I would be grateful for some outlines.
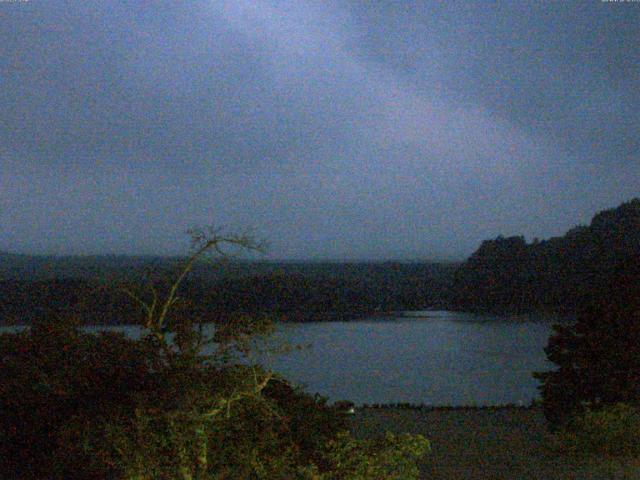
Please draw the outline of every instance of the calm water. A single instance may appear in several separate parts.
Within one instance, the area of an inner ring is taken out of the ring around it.
[[[352,322],[296,323],[279,325],[277,340],[305,347],[266,360],[273,368],[295,383],[306,385],[308,392],[317,392],[333,400],[348,399],[358,404],[409,402],[442,405],[528,403],[539,396],[531,372],[549,369],[543,349],[552,330],[550,321],[538,318],[512,320],[505,317],[483,316],[453,312],[429,312],[424,314],[414,313],[414,317],[382,318]],[[139,335],[139,329],[124,327],[131,336]]]
[[[409,402],[439,405],[526,403],[538,397],[537,382],[530,374],[534,371],[546,370],[550,367],[543,350],[552,331],[550,322],[540,320],[511,322],[502,317],[492,317],[450,312],[433,312],[428,318],[407,318],[350,322],[291,324],[281,326],[281,335],[294,344],[311,345],[307,348],[273,360],[273,368],[292,380],[307,385],[307,391],[320,393],[334,400],[349,399],[358,404]]]

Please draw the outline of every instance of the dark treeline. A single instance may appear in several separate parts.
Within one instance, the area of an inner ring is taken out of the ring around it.
[[[287,321],[324,320],[346,320],[378,312],[442,307],[446,305],[446,292],[456,265],[419,263],[253,263],[221,264],[218,268],[200,265],[180,288],[181,312],[199,315],[212,322],[239,313],[274,315],[278,319]],[[160,295],[166,287],[161,280],[173,269],[177,259],[134,258],[129,261],[116,256],[111,263],[108,257],[79,258],[69,257],[66,263],[57,259],[49,265],[48,276],[30,277],[29,271],[42,260],[22,257],[19,262],[9,262],[5,255],[4,272],[13,272],[0,282],[0,322],[6,324],[27,324],[44,316],[72,311],[81,316],[83,322],[90,324],[119,324],[123,319],[142,318],[139,307],[123,292],[113,288],[115,279],[124,280],[135,294],[150,301],[149,279],[151,276]],[[143,273],[153,271],[153,275]]]
[[[447,265],[384,263],[380,264],[356,264],[336,265],[332,274],[310,275],[301,273],[280,271],[265,275],[247,277],[240,279],[226,279],[219,283],[215,289],[211,290],[208,303],[218,305],[225,311],[271,312],[292,320],[319,319],[347,319],[353,316],[397,310],[412,310],[445,305],[443,292],[450,280],[454,267]]]
[[[181,287],[182,307],[211,321],[239,313],[275,315],[279,319],[296,321],[350,319],[379,312],[434,308],[507,313],[544,312],[572,314],[582,305],[601,295],[613,285],[623,289],[640,283],[640,275],[629,275],[629,266],[640,265],[640,199],[635,199],[616,208],[597,213],[588,226],[575,227],[561,237],[527,243],[522,236],[486,240],[463,264],[382,262],[376,263],[286,262],[233,262],[211,266],[205,263],[198,265]],[[160,293],[163,287],[160,279],[170,277],[183,258],[107,256],[81,257],[38,257],[0,253],[0,323],[30,323],[36,318],[53,313],[58,314],[73,308],[87,324],[116,324],[140,314],[138,306],[124,294],[105,287],[116,280],[125,281],[140,295],[149,301],[150,292],[142,287],[152,278]]]
[[[564,313],[574,313],[584,304],[600,296],[613,285],[623,290],[640,282],[639,275],[628,275],[630,265],[640,265],[640,199],[635,199],[614,209],[605,210],[595,215],[589,226],[579,226],[568,231],[564,236],[527,243],[523,237],[501,237],[483,242],[479,248],[455,273],[452,289],[452,306],[464,310],[504,312],[519,312],[546,311]]]
[[[68,278],[32,281],[24,280],[7,280],[0,282],[0,324],[11,325],[32,324],[36,321],[48,318],[63,317],[70,313],[78,314],[85,324],[119,324],[125,319],[137,318],[142,322],[142,317],[139,307],[129,298],[125,294],[102,288],[100,284],[86,279]]]

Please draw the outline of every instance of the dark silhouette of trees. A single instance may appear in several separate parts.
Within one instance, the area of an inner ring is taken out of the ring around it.
[[[464,308],[495,309],[514,309],[519,310],[526,302],[531,281],[530,274],[530,251],[523,237],[504,237],[500,236],[493,240],[484,241],[479,248],[456,273],[454,279],[456,301]]]
[[[185,278],[179,287],[178,296],[183,300],[182,309],[191,308],[190,314],[209,317],[211,323],[231,314],[267,314],[276,316],[280,319],[301,321],[312,320],[351,319],[377,311],[408,310],[444,305],[444,294],[454,267],[446,264],[409,263],[333,264],[282,264],[283,268],[276,264],[248,264],[224,265],[228,273],[212,274],[196,264],[192,276]],[[121,324],[127,321],[140,322],[139,304],[108,283],[82,276],[91,270],[89,262],[76,270],[61,261],[53,270],[79,276],[44,278],[36,280],[10,278],[0,282],[0,324],[30,324],[43,316],[62,315],[71,311],[80,316],[85,324]],[[149,267],[137,261],[127,264],[121,260],[112,265],[102,259],[93,269],[105,269],[114,277],[126,277],[133,288],[153,282],[157,291],[166,291],[170,286],[162,283],[162,274],[150,279],[143,275],[144,268]],[[157,260],[153,265],[163,274],[172,272],[169,266]],[[235,274],[231,271],[235,268],[246,270]]]
[[[575,325],[555,325],[555,334],[550,339],[545,351],[549,360],[558,366],[555,370],[534,374],[542,383],[540,388],[546,417],[554,425],[562,423],[587,407],[596,408],[621,402],[640,407],[640,256],[630,257],[628,264],[619,267],[612,275],[613,283],[594,294],[592,299],[580,308]]]
[[[634,199],[614,209],[606,210],[596,214],[589,226],[578,226],[568,231],[564,236],[527,244],[522,237],[499,238],[483,242],[480,248],[455,272],[452,290],[452,304],[461,309],[473,310],[523,312],[541,310],[565,313],[575,313],[580,307],[616,281],[614,277],[622,267],[640,254],[640,199]]]

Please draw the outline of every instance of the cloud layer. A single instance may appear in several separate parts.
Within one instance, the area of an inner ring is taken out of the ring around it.
[[[174,253],[185,248],[184,230],[192,225],[213,223],[239,229],[251,226],[270,241],[273,258],[459,258],[470,253],[482,239],[500,234],[556,235],[602,210],[640,193],[640,55],[638,50],[640,10],[636,4],[581,3],[517,4],[394,2],[385,3],[242,0],[163,3],[149,2],[33,2],[0,4],[0,32],[7,54],[0,58],[4,87],[0,93],[4,124],[0,137],[0,248],[26,252],[85,253]]]

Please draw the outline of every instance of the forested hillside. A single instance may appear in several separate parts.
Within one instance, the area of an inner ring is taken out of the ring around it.
[[[377,312],[443,307],[455,264],[405,263],[311,263],[238,262],[212,266],[205,263],[198,266],[180,287],[181,312],[206,317],[207,321],[217,321],[233,314],[268,314],[282,320],[348,320]],[[21,257],[17,264],[5,256],[4,279],[0,281],[0,323],[31,323],[36,318],[73,311],[89,324],[117,324],[126,319],[141,317],[140,309],[130,297],[117,287],[122,281],[137,295],[150,301],[149,281],[161,292],[167,286],[163,280],[169,277],[176,259],[125,257],[54,258],[49,264],[41,257]]]
[[[527,243],[523,237],[501,237],[485,241],[455,273],[452,291],[452,305],[459,309],[468,310],[518,312],[542,310],[568,313],[573,312],[586,301],[599,295],[613,284],[623,289],[640,281],[637,275],[629,275],[630,266],[640,265],[640,199],[634,199],[616,208],[600,212],[594,216],[589,226],[578,226],[568,231],[564,236]]]

